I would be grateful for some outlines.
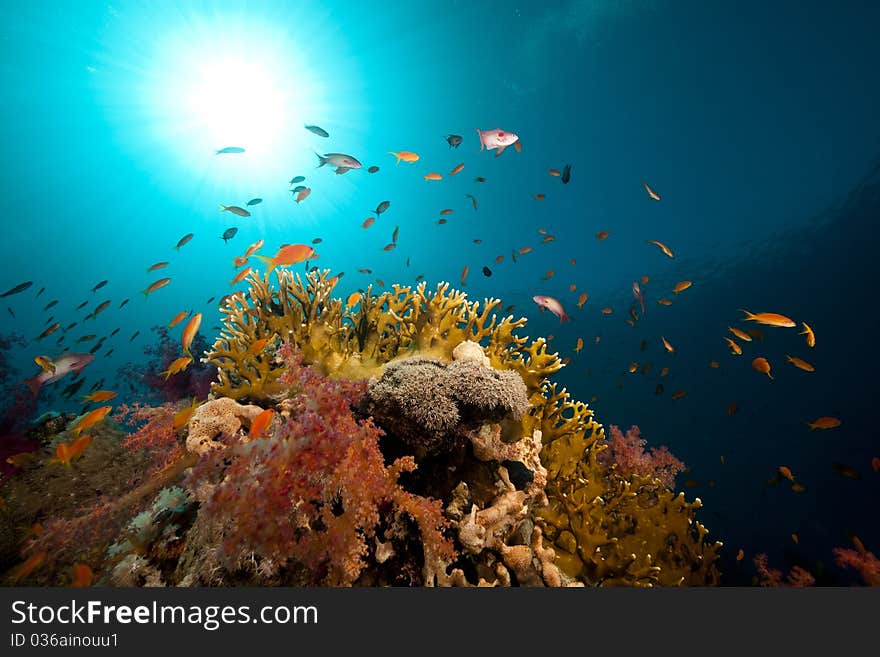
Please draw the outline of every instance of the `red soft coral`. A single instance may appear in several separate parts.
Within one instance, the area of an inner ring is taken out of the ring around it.
[[[224,551],[231,563],[245,550],[283,563],[289,561],[307,567],[314,581],[334,585],[352,584],[363,570],[382,521],[392,521],[396,512],[406,514],[420,529],[425,562],[455,558],[452,543],[442,534],[447,525],[440,502],[408,493],[397,483],[399,473],[415,469],[413,459],[399,459],[386,467],[379,445],[380,431],[370,419],[358,421],[350,410],[363,396],[366,384],[330,380],[303,366],[290,344],[279,350],[287,369],[281,380],[295,392],[282,405],[290,416],[275,437],[242,443],[228,436],[226,448],[208,453],[193,471],[187,484],[195,489],[206,480],[215,484],[201,511],[226,525]]]
[[[656,478],[667,488],[674,488],[676,475],[685,470],[685,464],[674,456],[664,445],[659,448],[651,448],[649,452],[645,451],[646,440],[641,437],[639,427],[634,425],[624,435],[617,425],[610,425],[611,438],[607,439],[608,449],[601,453],[600,460],[606,465],[615,465],[617,473],[624,478],[629,478],[634,475]]]
[[[840,548],[835,548],[833,551],[837,565],[843,568],[851,568],[857,570],[860,574],[865,583],[869,586],[880,586],[880,560],[871,552]]]

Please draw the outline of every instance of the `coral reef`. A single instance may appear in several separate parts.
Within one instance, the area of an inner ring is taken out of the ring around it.
[[[542,338],[532,341],[514,334],[526,321],[494,314],[500,301],[472,302],[443,282],[431,293],[424,283],[374,295],[369,288],[353,308],[330,296],[339,278],[321,270],[302,276],[277,269],[278,288],[271,287],[268,275],[250,274],[250,290],[226,298],[224,329],[203,360],[218,370],[209,400],[186,408],[135,406],[120,408],[115,419],[133,424],[133,435],[109,441],[102,449],[139,468],[122,479],[127,490],[92,488],[78,506],[18,508],[17,527],[43,521],[43,532],[27,540],[17,558],[33,557],[72,566],[74,560],[91,565],[99,582],[117,585],[312,585],[573,586],[715,584],[718,543],[710,544],[695,515],[701,501],[690,503],[670,490],[678,462],[673,457],[652,459],[648,469],[638,432],[607,441],[591,410],[548,380],[563,364]],[[265,408],[275,412],[270,431],[251,437],[248,430]],[[94,445],[69,469],[80,483],[92,457]],[[42,476],[52,465],[40,459],[24,479]],[[38,570],[23,579],[27,583],[47,583]]]
[[[755,555],[753,560],[758,574],[758,584],[763,587],[780,587],[784,586],[799,587],[806,587],[813,586],[816,580],[810,572],[799,566],[795,565],[786,577],[781,570],[769,568],[767,554],[762,553]]]

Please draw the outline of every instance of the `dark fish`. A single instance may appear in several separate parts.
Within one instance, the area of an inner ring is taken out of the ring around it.
[[[561,176],[561,180],[563,184],[567,184],[570,180],[571,170],[571,164],[566,164],[564,168]]]
[[[44,307],[44,311],[49,309],[54,306],[58,304],[58,300],[54,300],[50,302]]]
[[[296,184],[305,181],[305,177],[300,175],[295,177],[291,179],[289,184]]]
[[[372,270],[367,268],[358,269],[359,273],[366,274],[371,274],[372,272]]]
[[[271,300],[269,305],[271,312],[275,315],[280,317],[284,317],[284,310],[283,306],[273,300]]]
[[[69,399],[75,394],[76,394],[85,382],[85,378],[79,377],[77,380],[68,385],[62,392],[61,395]]]
[[[56,321],[56,323],[49,327],[40,334],[35,340],[40,340],[46,337],[56,331],[60,327],[60,323]]]
[[[472,240],[474,244],[476,244],[478,245],[482,243],[482,240],[478,238],[476,238]]]
[[[390,201],[385,200],[379,204],[374,212],[378,215],[380,215],[390,207]]]
[[[517,255],[515,250],[512,250],[512,259],[515,264],[517,261]]]
[[[392,242],[396,244],[399,234],[399,226],[396,226],[394,230],[392,236]]]
[[[7,309],[10,315],[14,318],[15,318],[15,315],[11,307],[7,307]]]
[[[20,284],[8,290],[2,294],[0,294],[0,298],[10,296],[21,292],[27,289],[33,285],[33,281],[27,281]]]
[[[63,329],[66,331],[70,330],[75,327],[78,323],[77,322],[73,322]]]
[[[262,203],[263,199],[261,198],[253,198],[246,203],[247,206],[254,206],[259,204]]]
[[[103,386],[104,379],[101,379],[101,380],[97,382],[90,388],[90,392],[93,392],[101,388],[102,384]]]
[[[319,237],[312,240],[312,244],[318,244],[322,242],[323,241],[322,238]]]
[[[189,233],[181,238],[178,242],[175,248],[178,250],[187,243],[194,237],[194,233]]]
[[[662,383],[658,383],[655,389],[654,395],[662,395],[664,392],[664,387]]]
[[[245,149],[241,147],[229,146],[230,147],[225,147],[219,150],[217,150],[215,154],[228,154],[241,153],[245,152]]]
[[[95,334],[88,334],[79,338],[76,342],[79,343],[90,341],[95,339],[98,336]]]
[[[37,293],[35,298],[39,298],[46,288],[44,287],[42,287]]]
[[[91,290],[94,294],[97,290],[107,285],[109,281],[107,280],[103,280],[94,286]]]
[[[221,237],[224,241],[225,244],[228,240],[234,237],[238,231],[237,227],[233,227],[225,230]]]
[[[309,273],[312,273],[318,271],[318,266],[312,266],[310,270],[309,269]]]
[[[77,311],[85,307],[90,302],[86,301],[83,301],[76,309]]]
[[[97,306],[93,312],[88,315],[84,319],[95,318],[104,310],[109,306],[111,302],[108,299]]]
[[[492,273],[492,272],[488,266],[483,266],[482,270],[483,274],[487,277],[491,277]]]
[[[375,173],[379,171],[379,167],[374,165],[372,166],[371,166],[367,169],[368,173]]]
[[[410,257],[407,257],[405,265],[408,267],[410,266]]]
[[[209,304],[216,298],[213,296],[212,296],[204,303]]]
[[[130,300],[131,299],[125,298],[121,303],[119,307],[120,309],[126,305]]]
[[[418,282],[424,279],[424,275],[422,274],[418,274],[415,280],[417,282]]]
[[[856,480],[861,478],[861,474],[853,468],[845,464],[833,461],[832,466],[833,471],[847,478]]]
[[[245,217],[251,216],[250,212],[238,206],[225,206],[221,204],[220,207],[221,211],[228,211],[238,216]]]
[[[305,128],[311,132],[321,137],[327,138],[329,137],[329,133],[320,127],[315,125],[306,125]]]
[[[61,335],[56,342],[56,344],[62,344],[60,343],[64,340],[65,336]]]
[[[112,337],[116,335],[120,330],[120,328],[116,328],[110,333],[110,337]]]
[[[108,357],[113,353],[114,349],[112,348],[108,350],[108,351],[105,355],[105,357]]]
[[[134,340],[140,333],[138,329],[132,336],[131,335],[130,342]]]
[[[302,185],[300,185],[290,190],[290,192],[295,194],[306,189],[307,189],[307,187]]]
[[[509,313],[515,309],[515,305],[513,304],[511,304],[506,307],[504,311],[505,313]]]
[[[467,193],[466,197],[471,199],[473,207],[475,211],[478,209],[478,203],[476,198],[472,195]]]
[[[55,319],[54,316],[50,316],[52,317],[48,318],[44,324],[44,325],[48,325],[49,324]]]
[[[448,143],[450,148],[458,148],[463,140],[462,136],[458,135],[450,134],[445,137],[445,139]]]
[[[475,176],[474,181],[480,183],[486,182],[487,179],[483,177],[476,177]]]

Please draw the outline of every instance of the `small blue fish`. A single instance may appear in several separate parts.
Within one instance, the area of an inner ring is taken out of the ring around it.
[[[291,179],[290,184],[295,184],[300,183],[305,181],[305,177],[300,175],[295,177]]]
[[[300,185],[298,186],[291,190],[290,189],[291,193],[297,193],[301,191],[306,189],[306,187],[301,185]]]
[[[245,148],[240,147],[229,146],[231,147],[225,147],[221,149],[216,151],[216,154],[224,154],[241,153],[245,152]]]
[[[235,226],[224,231],[221,237],[225,243],[230,239],[234,237],[238,231],[238,230]]]
[[[253,206],[262,203],[263,199],[261,198],[254,198],[252,199],[245,204],[248,206]]]
[[[306,125],[305,128],[311,132],[321,137],[327,138],[329,137],[329,133],[320,127],[315,125]]]

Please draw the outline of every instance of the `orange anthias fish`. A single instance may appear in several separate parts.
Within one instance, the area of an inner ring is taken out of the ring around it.
[[[71,430],[74,435],[78,437],[84,431],[94,426],[105,418],[113,408],[110,405],[101,407],[90,412],[80,418]]]
[[[55,458],[61,463],[68,467],[71,467],[71,461],[78,456],[81,455],[90,444],[92,440],[91,436],[87,435],[77,437],[72,443],[59,443],[56,447]]]
[[[672,400],[676,400],[682,398],[687,394],[684,390],[679,390],[675,392],[674,392],[672,396],[671,397]]]
[[[749,334],[739,329],[729,326],[728,330],[741,340],[751,342],[753,338]]]
[[[363,229],[366,229],[373,225],[375,221],[375,217],[368,217],[363,221],[362,226]]]
[[[548,171],[550,175],[557,177],[561,176],[561,172],[553,168],[548,168]]]
[[[239,268],[246,264],[249,260],[249,256],[236,256],[233,260],[233,264],[235,269]]]
[[[661,339],[663,344],[666,351],[670,353],[674,353],[675,351],[674,347],[667,341],[665,337],[661,336]]]
[[[262,248],[264,241],[262,238],[248,247],[244,255],[245,258],[248,258]]]
[[[778,471],[787,479],[793,482],[795,480],[793,475],[790,469],[786,466],[782,465],[783,466],[779,466]]]
[[[664,244],[656,240],[647,240],[647,242],[655,245],[660,248],[663,253],[670,258],[674,258],[674,254],[670,248]]]
[[[570,284],[569,289],[570,292],[575,292],[577,287],[576,284]]]
[[[713,361],[715,360],[709,362],[709,364],[710,368],[717,369],[720,367],[720,363],[717,361]]]
[[[693,283],[690,281],[681,281],[674,286],[673,291],[674,294],[678,294],[683,291],[691,287]]]
[[[756,357],[752,362],[752,366],[757,372],[765,374],[771,379],[773,378],[771,374],[771,367],[769,363],[766,358],[762,357]]]
[[[147,270],[147,272],[151,272],[164,267],[168,266],[169,263],[166,261],[162,262],[158,262],[150,266]]]
[[[16,568],[12,576],[11,580],[13,584],[17,584],[22,579],[28,576],[40,566],[45,561],[47,554],[46,552],[41,552],[31,556]]]
[[[658,300],[658,304],[666,306],[671,306],[673,301],[663,298],[659,299]]]
[[[799,358],[788,355],[786,355],[786,359],[791,363],[800,369],[807,372],[815,372],[815,368],[809,363]]]
[[[440,211],[440,215],[443,216],[449,215],[453,213],[453,209],[447,208]]]
[[[518,253],[522,255],[529,253],[533,250],[532,247],[528,246],[520,249]]]
[[[172,423],[174,432],[187,425],[194,412],[199,407],[199,402],[193,398],[193,402],[189,405],[178,411],[174,414]]]
[[[806,323],[802,323],[803,328],[804,326],[804,331],[800,332],[800,335],[805,335],[807,345],[811,348],[815,346],[815,336],[813,331]]]
[[[169,328],[172,328],[188,316],[191,311],[181,311],[175,315],[169,323]]]
[[[166,370],[160,373],[164,374],[166,380],[171,376],[185,370],[192,362],[193,358],[189,356],[184,356],[173,361]]]
[[[105,390],[100,390],[83,397],[83,403],[92,402],[99,402],[97,403],[108,401],[116,397],[117,393],[111,391]]]
[[[275,336],[260,339],[251,344],[245,353],[245,356],[252,356],[261,353],[264,349],[269,343],[274,341]]]
[[[462,286],[466,285],[466,279],[469,272],[469,266],[465,265],[462,272],[461,279],[461,284]]]
[[[361,292],[354,292],[346,299],[346,307],[352,307],[356,305],[360,302],[361,298]]]
[[[183,330],[182,339],[182,346],[183,352],[189,354],[190,352],[190,347],[195,336],[199,329],[202,319],[202,314],[197,312],[189,321]]]
[[[406,151],[402,151],[398,152],[388,152],[397,158],[397,165],[402,161],[409,163],[413,163],[419,160],[419,155],[413,152]]]
[[[465,165],[463,163],[459,164],[450,171],[449,176],[453,176],[459,173],[464,169]]]
[[[169,284],[172,279],[167,277],[158,280],[153,283],[144,290],[142,291],[147,299],[149,294]]]
[[[500,264],[504,260],[504,256],[502,255],[498,255],[500,256],[496,256],[495,261],[496,264]]]
[[[424,180],[429,181],[437,181],[442,179],[442,175],[438,173],[434,172],[431,172],[423,176]]]
[[[871,460],[871,464],[872,468],[875,473],[880,473],[880,457],[876,456],[873,456]]]
[[[585,303],[587,302],[588,298],[588,294],[584,291],[579,297],[577,304],[577,308],[582,308]]]
[[[736,402],[731,402],[731,403],[728,407],[728,415],[732,417],[737,411],[738,410],[738,406]]]
[[[602,241],[609,237],[610,233],[607,231],[601,231],[596,234],[596,238],[598,241]]]
[[[613,309],[609,307],[606,307],[601,309],[601,312],[606,315],[609,315],[613,313]]]
[[[660,200],[660,198],[659,194],[658,194],[652,190],[650,186],[645,182],[642,183],[648,194],[653,200],[658,201]]]
[[[271,409],[265,409],[255,418],[251,425],[249,435],[251,439],[259,438],[267,429],[270,425],[274,416],[274,411]]]
[[[736,560],[737,562],[741,561],[744,557],[744,549],[740,548],[736,556]]]
[[[811,430],[820,429],[830,429],[838,427],[843,423],[839,418],[824,416],[818,418],[808,425]]]
[[[249,267],[243,269],[231,280],[229,284],[230,286],[235,285],[239,283],[253,271],[253,268]]]
[[[313,247],[309,245],[299,244],[290,244],[281,247],[274,257],[258,256],[254,256],[264,261],[269,268],[266,273],[271,273],[276,267],[297,264],[316,257],[315,251]]]
[[[724,337],[725,340],[728,344],[730,348],[732,353],[736,355],[741,355],[742,351],[741,347],[734,340]]]
[[[582,350],[584,343],[583,338],[578,336],[575,348],[575,352],[578,353]]]
[[[761,324],[770,326],[791,328],[796,326],[795,322],[786,316],[774,313],[759,313],[755,314],[743,309],[739,309],[747,315],[742,321],[755,321]]]
[[[536,193],[535,196],[536,200],[545,200],[546,197],[545,194],[541,193]]]
[[[669,371],[669,368],[667,367],[663,367],[665,368],[662,368],[660,373],[660,377],[664,377],[668,375]]]
[[[93,571],[88,565],[80,563],[74,564],[72,578],[70,587],[83,588],[91,586],[93,575]]]

